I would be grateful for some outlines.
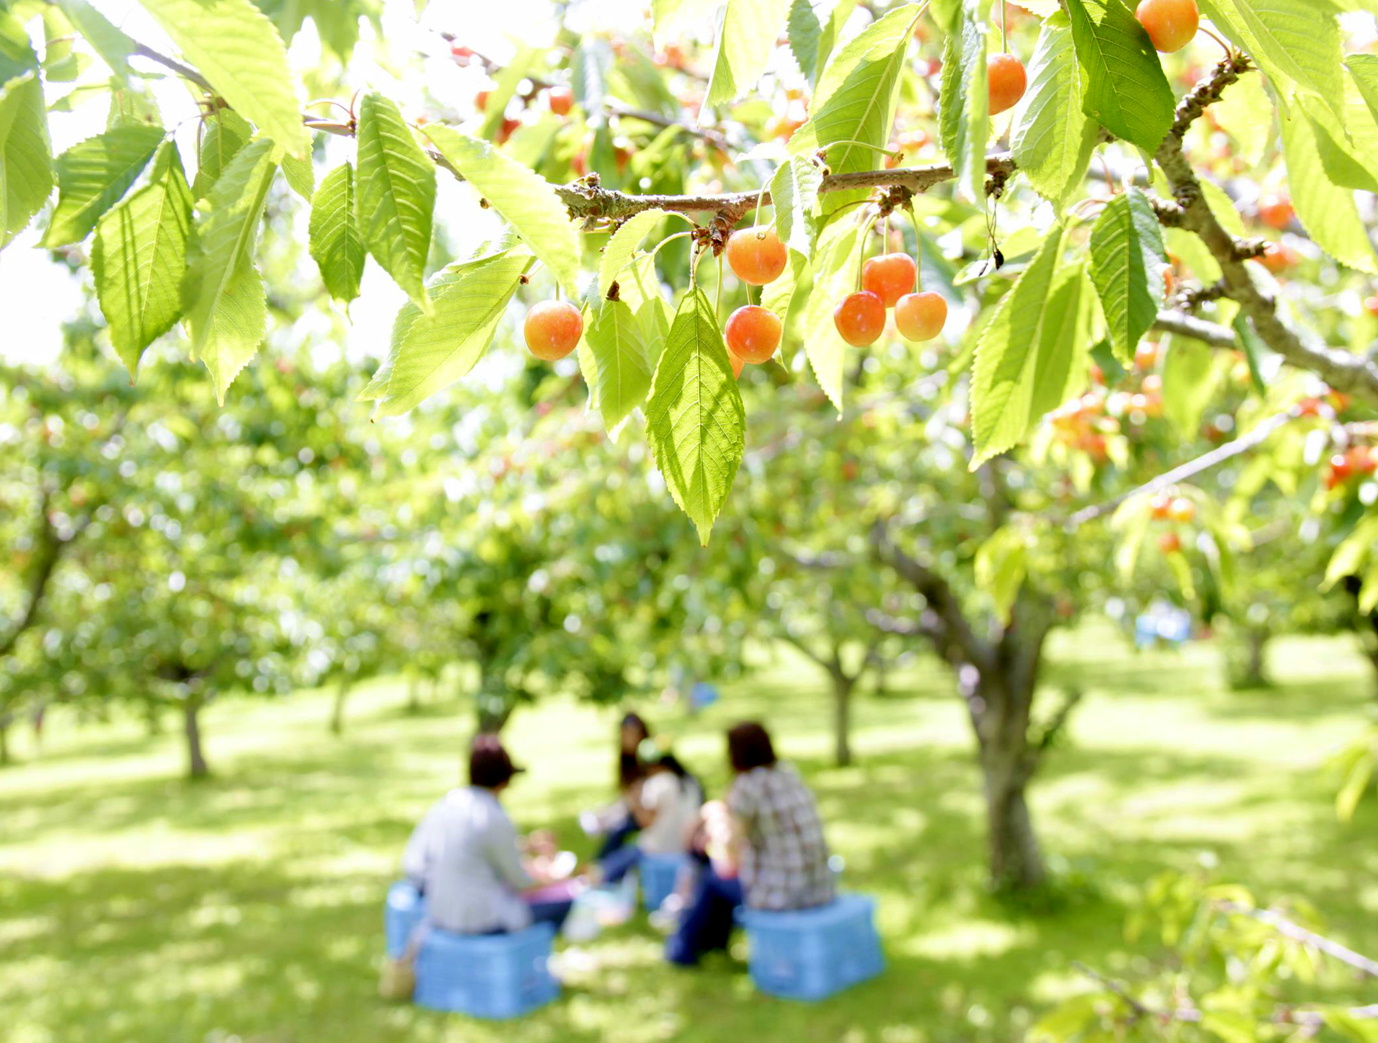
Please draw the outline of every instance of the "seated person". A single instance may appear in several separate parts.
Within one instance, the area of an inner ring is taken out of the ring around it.
[[[454,789],[432,807],[414,831],[402,856],[403,873],[426,896],[428,924],[456,933],[481,934],[521,931],[537,921],[549,921],[559,929],[572,906],[573,892],[569,882],[555,881],[542,864],[524,864],[516,831],[498,798],[519,771],[496,735],[479,735],[474,739],[469,758],[469,786]],[[553,844],[542,835],[533,848],[543,856]]]
[[[810,908],[829,903],[836,897],[828,852],[814,796],[793,769],[777,760],[769,734],[761,724],[747,721],[732,728],[727,735],[728,753],[734,777],[725,802],[731,821],[728,843],[718,850],[709,845],[706,862],[677,931],[667,940],[666,959],[679,965],[695,966],[705,952],[726,948],[735,924],[735,910],[743,903],[755,909],[782,910]],[[711,835],[714,829],[713,819],[705,817],[705,833]]]
[[[627,712],[618,725],[617,800],[603,809],[586,811],[580,815],[580,826],[591,836],[602,836],[603,840],[597,852],[597,859],[602,859],[627,844],[639,828],[631,810],[638,797],[646,772],[641,753],[642,744],[650,740],[650,730],[644,719],[634,712]]]
[[[602,856],[598,864],[604,882],[615,883],[637,864],[642,854],[653,855],[683,854],[686,850],[703,802],[703,791],[697,780],[672,753],[659,751],[650,740],[642,744],[645,757],[644,777],[634,800],[628,805],[639,832],[634,843],[624,845]]]

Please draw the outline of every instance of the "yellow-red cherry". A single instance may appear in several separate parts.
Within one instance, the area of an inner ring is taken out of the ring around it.
[[[724,329],[726,345],[731,353],[743,361],[758,364],[768,361],[774,354],[780,343],[782,335],[782,320],[768,309],[755,305],[748,305],[737,309],[729,318]]]
[[[526,344],[533,355],[545,361],[554,361],[565,357],[575,350],[583,331],[583,320],[580,310],[569,301],[544,301],[538,303],[529,310],[524,321],[524,335]]]
[[[881,298],[885,308],[894,307],[901,297],[916,289],[917,267],[912,257],[904,253],[889,253],[868,260],[863,264],[862,279],[863,289],[874,293]]]
[[[755,226],[732,233],[728,240],[725,251],[730,266],[739,279],[748,284],[760,286],[771,282],[782,274],[787,264],[787,249],[773,229]]]
[[[855,347],[863,347],[874,343],[881,335],[885,327],[886,313],[885,305],[878,295],[870,291],[862,290],[848,296],[835,307],[834,320],[837,331],[848,344]]]
[[[1136,9],[1136,17],[1146,30],[1155,49],[1163,53],[1173,53],[1185,47],[1198,32],[1200,16],[1196,0],[1141,0]]]
[[[1027,74],[1024,64],[1016,56],[1006,53],[1002,53],[992,56],[988,64],[989,114],[994,116],[1013,108],[1023,96],[1027,88]]]
[[[918,342],[932,339],[942,333],[948,314],[948,303],[942,296],[934,292],[906,293],[895,305],[894,317],[897,329],[906,340]]]

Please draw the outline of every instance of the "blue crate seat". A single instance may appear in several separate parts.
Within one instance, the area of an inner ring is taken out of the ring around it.
[[[416,985],[414,1000],[418,1005],[438,1010],[460,1012],[477,1018],[496,1019],[517,1018],[556,999],[561,988],[548,967],[555,932],[552,924],[537,924],[521,932],[489,935],[463,935],[428,927],[420,936],[416,959]],[[390,886],[385,907],[385,933],[388,956],[402,956],[411,935],[425,918],[425,900],[411,883],[402,880]]]
[[[764,993],[789,999],[816,1001],[879,975],[886,967],[874,921],[875,899],[860,894],[844,894],[828,905],[812,909],[781,912],[745,909],[740,916],[748,934],[750,975],[757,988]]]
[[[673,891],[681,868],[689,864],[688,856],[682,853],[660,855],[643,853],[639,856],[638,869],[642,899],[644,908],[650,911],[656,910]]]

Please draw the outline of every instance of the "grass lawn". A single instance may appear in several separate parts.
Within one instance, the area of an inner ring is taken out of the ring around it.
[[[983,893],[981,808],[964,712],[938,665],[923,663],[894,681],[904,695],[859,699],[855,768],[830,767],[827,696],[811,668],[782,653],[696,721],[643,707],[716,792],[725,778],[720,730],[733,719],[757,714],[772,724],[782,753],[804,768],[818,792],[834,847],[847,858],[846,886],[877,895],[890,968],[883,978],[814,1007],[756,996],[740,965],[722,960],[691,974],[661,964],[659,937],[639,923],[565,952],[562,1000],[521,1023],[493,1026],[375,999],[383,894],[413,822],[455,780],[471,718],[456,701],[407,715],[401,686],[381,683],[355,693],[345,736],[327,735],[328,694],[308,692],[278,703],[226,700],[205,715],[213,779],[188,785],[176,734],[148,740],[137,722],[82,726],[56,712],[41,757],[15,742],[28,763],[0,773],[0,1041],[16,1043],[376,1043],[380,1041],[797,1041],[924,1043],[1018,1039],[1046,1003],[1080,986],[1072,960],[1131,974],[1135,952],[1121,932],[1125,896],[1157,869],[1216,861],[1220,877],[1251,885],[1261,897],[1301,893],[1321,907],[1335,936],[1372,955],[1378,950],[1378,815],[1370,804],[1346,827],[1334,821],[1331,783],[1316,766],[1359,725],[1372,685],[1364,664],[1344,640],[1287,640],[1274,649],[1278,688],[1241,694],[1221,689],[1217,651],[1208,644],[1138,656],[1101,627],[1055,641],[1049,683],[1082,685],[1088,695],[1032,800],[1054,866],[1080,884],[1055,914],[1012,913]],[[614,710],[557,703],[517,714],[507,735],[517,757],[534,769],[515,784],[507,803],[521,827],[549,824],[574,839],[577,811],[609,796]]]

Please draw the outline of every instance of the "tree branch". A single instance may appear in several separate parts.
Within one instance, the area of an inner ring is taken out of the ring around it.
[[[1250,908],[1231,901],[1223,901],[1217,904],[1223,910],[1229,913],[1248,917],[1268,925],[1287,938],[1316,949],[1359,971],[1363,976],[1378,978],[1378,962],[1297,924],[1279,914],[1267,909]]]
[[[1238,340],[1235,331],[1225,326],[1195,317],[1184,312],[1175,310],[1159,312],[1152,328],[1159,332],[1188,336],[1214,347],[1230,349],[1237,346]]]

